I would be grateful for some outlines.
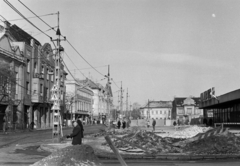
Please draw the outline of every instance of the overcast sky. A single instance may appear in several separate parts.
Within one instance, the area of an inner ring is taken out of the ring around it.
[[[122,80],[124,89],[128,88],[131,103],[136,102],[143,104],[148,100],[173,100],[173,96],[180,97],[185,97],[192,96],[199,97],[202,92],[212,87],[216,88],[216,95],[220,95],[240,88],[240,0],[224,0],[70,0],[40,0],[36,1],[30,0],[22,0],[29,8],[39,15],[60,12],[60,26],[61,32],[91,65],[96,66],[105,66],[96,69],[103,74],[107,74],[107,67],[104,65],[110,65],[111,69],[111,76],[119,87]],[[26,31],[31,34],[43,44],[49,42],[49,38],[42,34],[38,35],[39,31],[23,20],[10,22],[17,25]],[[67,42],[62,42],[62,45],[78,69],[89,68],[88,64],[82,60],[80,56],[69,46]],[[8,20],[22,18],[1,0],[0,2],[0,14]],[[93,70],[88,69],[81,71],[87,76],[105,85],[107,80],[99,81],[104,77]],[[33,15],[16,0],[9,0],[21,13],[28,17]],[[41,17],[52,26],[57,26],[57,15]],[[50,28],[37,19],[29,19],[35,24],[44,31]],[[76,68],[65,54],[64,60],[73,74]],[[82,74],[76,71],[75,76],[80,79],[84,78]],[[113,93],[119,88],[114,84],[112,84]],[[46,32],[54,38],[56,37],[53,31]],[[116,104],[117,101],[117,93],[114,93],[114,98]]]

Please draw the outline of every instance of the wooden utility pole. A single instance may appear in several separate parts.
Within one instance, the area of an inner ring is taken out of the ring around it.
[[[61,33],[59,27],[59,11],[58,14],[58,28],[56,32],[57,37],[58,35],[57,39],[52,40],[53,42],[56,41],[57,43],[57,48],[55,56],[55,61],[54,84],[51,90],[52,94],[51,100],[54,101],[52,109],[53,113],[53,117],[52,134],[53,142],[60,142],[60,137],[63,136],[62,129],[61,115],[60,111],[61,97],[60,82],[61,84],[61,52],[65,51],[64,50],[63,47],[61,47],[60,43],[61,39],[60,40]],[[65,40],[66,40],[66,38],[62,39]]]

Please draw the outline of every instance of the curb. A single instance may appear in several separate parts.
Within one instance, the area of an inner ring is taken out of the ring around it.
[[[177,154],[169,154],[155,155],[148,156],[150,155],[130,154],[121,154],[121,156],[125,159],[142,159],[167,160],[208,160],[225,159],[240,159],[240,154],[224,155],[195,155]],[[117,157],[112,153],[108,153],[104,155],[103,153],[97,153],[96,156],[100,159],[117,159]]]

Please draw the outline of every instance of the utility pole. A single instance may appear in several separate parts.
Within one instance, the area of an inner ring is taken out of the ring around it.
[[[150,117],[150,113],[149,106],[150,102],[149,104],[149,98],[148,100],[148,106],[147,119],[151,118]]]
[[[120,113],[122,116],[123,112],[123,93],[122,86],[122,82],[121,80],[121,84],[120,95]]]
[[[128,96],[129,98],[128,93],[128,89],[127,87],[126,100],[126,111],[125,116],[127,116],[128,112]]]
[[[61,70],[61,52],[64,51],[63,46],[62,48],[60,44],[61,38],[60,40],[61,33],[59,27],[59,11],[58,13],[58,28],[56,32],[57,37],[58,35],[57,39],[52,40],[53,42],[56,41],[57,43],[57,50],[55,56],[55,70],[54,74],[55,78],[54,80],[54,84],[51,90],[52,91],[52,95],[51,100],[53,100],[54,101],[52,109],[53,113],[53,117],[52,134],[53,142],[60,142],[60,137],[63,136],[62,129],[61,115],[60,111],[61,97],[60,82],[61,84],[61,74],[60,76]],[[65,36],[62,40],[66,40]]]
[[[108,77],[107,85],[108,89],[107,90],[107,111],[108,119],[112,118],[111,117],[110,112],[111,114],[110,109],[110,83],[111,85],[110,78],[110,65],[108,65],[108,72],[107,79]]]

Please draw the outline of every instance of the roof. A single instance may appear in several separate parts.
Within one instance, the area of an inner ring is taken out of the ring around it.
[[[27,43],[29,45],[31,45],[31,39],[34,39],[36,45],[41,45],[41,43],[37,40],[34,38],[29,34],[20,28],[16,25],[15,24],[11,26],[10,25],[9,30],[10,32],[13,37],[18,41],[23,41]]]
[[[180,105],[194,105],[192,104],[196,105],[199,105],[200,103],[200,97],[175,97],[173,102],[177,105],[179,106]],[[191,101],[192,100],[196,103],[192,103]]]
[[[148,103],[143,107],[141,108],[172,108],[172,101],[149,101],[149,103]]]

